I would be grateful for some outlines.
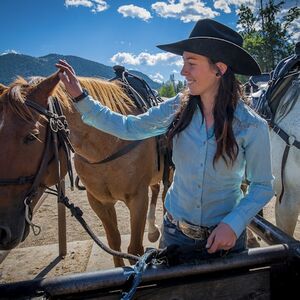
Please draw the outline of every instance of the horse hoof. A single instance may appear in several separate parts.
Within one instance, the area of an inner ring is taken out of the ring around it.
[[[155,231],[150,233],[149,231],[148,234],[148,240],[152,243],[156,242],[159,238],[160,237],[160,233],[158,229]]]

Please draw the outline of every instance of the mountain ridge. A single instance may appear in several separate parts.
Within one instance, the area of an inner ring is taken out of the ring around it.
[[[6,54],[0,55],[0,83],[7,85],[14,81],[18,75],[25,78],[32,76],[40,76],[47,77],[56,71],[55,63],[60,59],[63,59],[69,62],[74,68],[78,76],[92,77],[96,77],[104,79],[109,79],[114,77],[115,75],[113,67],[109,66],[90,60],[72,55],[64,55],[52,53],[39,57],[35,57],[23,54],[8,53]],[[133,70],[128,70],[129,72],[142,78],[148,83],[151,88],[156,89],[160,89],[160,84],[152,80],[145,74],[141,72]]]

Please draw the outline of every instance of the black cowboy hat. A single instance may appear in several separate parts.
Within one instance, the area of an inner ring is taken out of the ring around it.
[[[181,56],[185,50],[186,51],[206,56],[210,58],[215,62],[222,62],[229,66],[234,73],[245,75],[257,75],[261,74],[260,68],[258,64],[252,56],[247,51],[242,48],[243,43],[243,39],[237,32],[222,24],[210,19],[204,19],[198,21],[192,31],[188,39],[169,44],[160,45],[156,46],[161,49]]]

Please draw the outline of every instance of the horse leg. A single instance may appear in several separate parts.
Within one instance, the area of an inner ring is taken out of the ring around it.
[[[129,207],[130,215],[131,232],[130,243],[128,249],[128,253],[136,255],[141,255],[144,253],[143,242],[143,237],[145,228],[146,220],[148,205],[148,188],[140,190],[135,196],[129,199],[130,200],[126,202],[128,209]],[[135,263],[134,261],[130,261],[131,264]]]
[[[297,205],[295,199],[286,191],[283,195],[282,200],[281,198],[281,203],[279,203],[279,196],[276,197],[275,212],[276,225],[282,230],[286,233],[291,236],[293,236],[296,225],[297,224],[298,216],[300,209],[299,205]]]
[[[168,190],[170,186],[171,185],[166,184],[168,185],[163,185],[162,197],[163,209],[163,215],[165,215],[166,211],[165,206],[164,204],[166,195]]]
[[[90,205],[102,222],[106,233],[106,237],[110,248],[117,251],[121,252],[121,238],[120,233],[118,229],[116,211],[113,203],[106,203],[104,204],[99,201],[87,191],[87,194]],[[115,267],[125,266],[123,259],[115,256],[114,255],[113,259]]]
[[[159,239],[160,233],[158,227],[155,223],[156,220],[155,215],[156,208],[157,202],[158,197],[160,189],[160,184],[158,183],[150,186],[152,192],[150,206],[147,218],[148,222],[148,240],[153,243],[157,241]]]

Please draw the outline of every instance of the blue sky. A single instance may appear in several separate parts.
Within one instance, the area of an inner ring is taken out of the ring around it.
[[[14,52],[38,57],[53,53],[78,56],[108,65],[122,64],[130,69],[134,69],[144,72],[153,79],[159,81],[166,81],[171,73],[175,73],[177,78],[181,68],[181,58],[161,51],[154,45],[172,42],[187,38],[197,19],[211,18],[224,23],[236,30],[237,17],[236,11],[242,3],[254,8],[261,0],[159,0],[155,1],[131,0],[120,1],[114,0],[0,0],[0,6],[2,27],[1,31],[0,54]],[[296,5],[299,1],[287,0],[286,7]]]

